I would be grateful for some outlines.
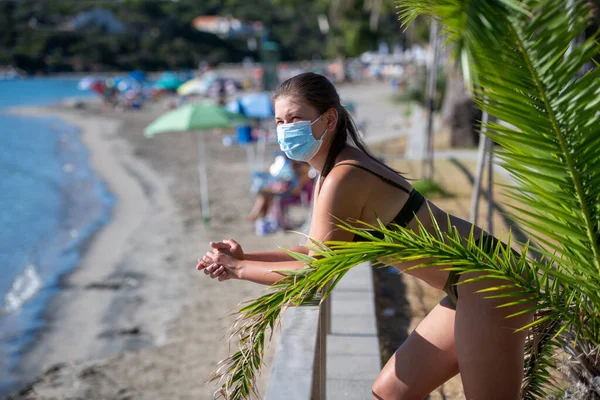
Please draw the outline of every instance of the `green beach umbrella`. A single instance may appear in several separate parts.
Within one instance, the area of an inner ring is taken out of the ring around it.
[[[177,131],[196,131],[230,127],[237,123],[243,123],[248,120],[241,115],[230,112],[223,107],[219,105],[211,103],[190,103],[168,112],[158,118],[145,128],[144,133],[145,137],[151,137],[157,134],[161,133]]]
[[[149,138],[157,134],[179,131],[198,131],[199,165],[200,186],[201,194],[202,213],[205,223],[209,222],[210,217],[208,197],[208,179],[206,165],[206,155],[204,139],[204,135],[200,132],[217,128],[224,128],[231,127],[236,124],[247,122],[246,118],[238,114],[231,113],[221,106],[213,103],[190,103],[168,112],[159,117],[144,129],[144,135]]]

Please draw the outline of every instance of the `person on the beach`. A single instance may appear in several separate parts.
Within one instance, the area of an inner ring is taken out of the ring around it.
[[[408,181],[370,154],[358,136],[353,120],[341,104],[337,91],[330,81],[318,74],[305,73],[289,79],[280,86],[274,97],[278,142],[289,158],[307,162],[320,173],[315,190],[312,219],[309,236],[319,241],[359,241],[350,233],[336,227],[338,220],[358,220],[377,225],[377,217],[387,224],[394,222],[414,230],[418,229],[415,216],[433,233],[432,215],[442,231],[448,231],[448,222],[467,238],[472,228],[486,250],[491,248],[498,240],[463,219],[448,214],[414,190]],[[458,275],[441,267],[430,267],[405,271],[434,287],[445,290],[447,295],[416,328],[386,364],[372,387],[373,399],[422,399],[460,371],[466,399],[489,400],[510,400],[519,398],[523,376],[525,332],[514,332],[532,319],[528,313],[506,320],[508,313],[517,313],[515,309],[496,308],[503,299],[486,299],[475,291],[506,283],[498,280],[488,279],[456,285],[466,279],[474,277],[473,273]],[[281,271],[303,268],[303,264],[280,250],[245,254],[241,246],[232,239],[209,243],[212,248],[198,262],[197,269],[221,281],[234,278],[270,285],[282,278]],[[308,248],[300,246],[291,250],[308,254]],[[394,265],[401,271],[414,264]]]
[[[253,222],[265,217],[269,212],[273,204],[274,196],[280,196],[282,205],[291,204],[299,202],[303,191],[311,184],[312,180],[310,176],[310,166],[306,163],[292,160],[291,163],[294,173],[294,177],[289,181],[278,180],[260,191],[257,196],[252,209],[245,220]],[[283,210],[278,211],[283,213]]]

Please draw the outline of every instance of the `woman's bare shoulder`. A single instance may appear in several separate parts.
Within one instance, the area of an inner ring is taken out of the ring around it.
[[[362,154],[358,157],[338,159],[336,162],[336,167],[334,169],[345,167],[348,174],[348,171],[357,170],[356,174],[367,182],[372,181],[377,181],[383,178],[392,181],[410,189],[412,186],[408,180],[403,175],[392,168],[382,160],[375,160],[365,154]]]
[[[343,187],[345,188],[349,185],[355,185],[365,180],[360,170],[354,166],[345,164],[345,162],[336,164],[329,173],[323,180],[323,189],[328,188],[328,190],[336,189],[337,190]]]

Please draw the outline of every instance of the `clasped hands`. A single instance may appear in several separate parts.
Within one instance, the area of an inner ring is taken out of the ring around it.
[[[241,246],[235,240],[229,239],[218,242],[211,242],[209,243],[213,250],[207,251],[202,258],[198,259],[197,270],[202,270],[213,279],[217,278],[220,282],[230,279],[241,279],[241,274],[242,262],[245,257]]]

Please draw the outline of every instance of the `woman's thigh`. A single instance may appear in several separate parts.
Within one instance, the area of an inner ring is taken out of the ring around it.
[[[410,399],[421,400],[443,383],[458,373],[458,367],[454,342],[454,329],[455,311],[451,308],[449,300],[445,297],[426,317],[409,336],[407,339],[386,364],[373,386],[373,399],[398,400],[405,400]]]
[[[515,400],[519,398],[523,375],[523,367],[525,332],[514,332],[519,328],[528,324],[532,318],[527,314],[506,319],[509,314],[522,310],[525,306],[505,308],[497,308],[508,299],[485,299],[483,294],[473,292],[493,286],[505,285],[506,281],[493,280],[492,279],[458,285],[459,296],[455,326],[455,339],[458,361],[466,397],[475,400]],[[459,281],[476,276],[476,274],[464,274]]]

